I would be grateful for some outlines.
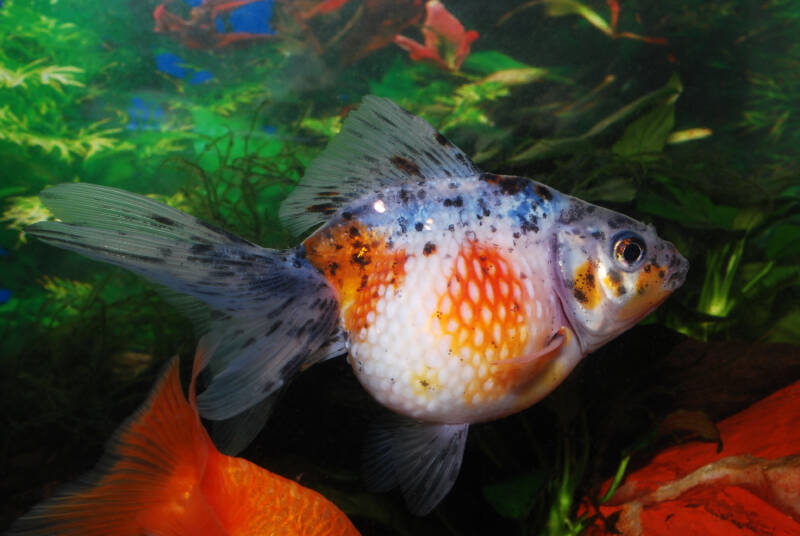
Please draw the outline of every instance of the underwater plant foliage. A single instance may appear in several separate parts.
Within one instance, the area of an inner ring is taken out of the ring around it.
[[[189,47],[180,35],[154,32],[156,0],[103,3],[83,0],[4,0],[0,5],[0,187],[0,389],[4,392],[0,490],[4,498],[0,530],[61,484],[73,480],[93,465],[106,438],[145,396],[161,363],[173,355],[192,356],[195,342],[192,327],[157,289],[131,274],[26,239],[25,226],[48,217],[36,195],[46,187],[69,180],[105,184],[148,195],[262,245],[281,249],[298,242],[278,221],[278,206],[366,93],[388,97],[441,130],[484,170],[532,177],[565,192],[653,224],[692,262],[688,280],[678,293],[635,328],[592,355],[552,396],[521,414],[476,428],[468,443],[464,468],[453,490],[433,514],[421,519],[408,514],[400,496],[369,494],[359,477],[361,434],[379,410],[341,359],[318,364],[286,389],[269,423],[243,457],[323,493],[343,509],[363,534],[580,534],[589,522],[576,512],[582,500],[603,501],[599,485],[665,440],[655,432],[668,413],[694,408],[721,418],[792,380],[796,365],[788,358],[726,407],[710,391],[703,407],[687,407],[679,386],[692,381],[689,357],[724,354],[714,349],[760,348],[767,355],[800,345],[800,69],[800,6],[790,1],[632,2],[557,0],[446,3],[465,28],[481,34],[457,70],[413,59],[391,40],[397,33],[421,40],[422,8],[410,2],[385,2],[392,10],[373,13],[366,0],[352,0],[331,11],[313,10],[321,1],[271,2],[270,36],[215,48]]]

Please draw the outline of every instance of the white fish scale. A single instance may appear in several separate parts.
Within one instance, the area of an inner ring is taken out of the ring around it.
[[[504,300],[513,293],[519,301],[540,291],[551,293],[546,252],[532,253],[541,247],[531,243],[523,256],[511,248],[502,250],[507,262],[496,267],[498,275],[520,278],[520,283],[510,286],[505,279],[494,287],[475,258],[467,263],[459,251],[471,240],[478,244],[490,244],[498,251],[496,234],[483,227],[460,232],[410,232],[401,240],[395,239],[395,248],[402,249],[410,255],[404,266],[405,273],[402,285],[395,290],[390,286],[384,289],[369,317],[370,325],[365,336],[350,349],[360,366],[354,369],[364,386],[381,404],[415,418],[436,422],[475,422],[510,412],[516,396],[510,392],[493,398],[485,393],[468,394],[469,389],[478,381],[487,392],[495,387],[486,358],[514,358],[505,345],[478,354],[472,347],[481,347],[490,338],[500,339],[504,332],[500,324],[506,316],[513,315],[513,319],[526,317],[529,324],[522,329],[505,331],[506,335],[520,336],[519,332],[530,334],[554,332],[557,327],[533,325],[543,321],[530,313],[537,307],[534,301],[523,303],[512,313],[507,307],[495,304],[495,299]],[[471,331],[458,330],[459,336],[454,340],[436,318],[437,312],[459,314],[463,322],[476,325]],[[474,274],[464,288],[457,306],[447,294],[449,282],[454,274],[462,278]],[[435,243],[435,252],[425,255],[423,250],[428,243]],[[531,350],[536,337],[530,336],[525,350]],[[455,354],[452,350],[454,345],[461,347]]]

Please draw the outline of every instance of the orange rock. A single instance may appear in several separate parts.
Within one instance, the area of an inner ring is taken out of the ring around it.
[[[796,382],[739,413],[720,422],[718,426],[723,444],[722,450],[718,453],[716,444],[694,442],[670,448],[656,455],[647,466],[628,475],[625,482],[608,502],[598,508],[605,521],[599,519],[587,530],[587,534],[660,535],[800,535],[800,382]]]

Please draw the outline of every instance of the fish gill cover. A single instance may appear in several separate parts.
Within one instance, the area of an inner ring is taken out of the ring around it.
[[[430,122],[484,169],[534,178],[554,188],[653,224],[694,266],[681,290],[640,325],[598,351],[544,402],[510,418],[473,429],[457,485],[432,517],[409,516],[399,495],[367,494],[359,476],[359,451],[364,429],[378,411],[341,359],[314,366],[286,390],[266,428],[243,456],[320,491],[343,508],[363,534],[477,534],[492,530],[510,534],[578,534],[590,521],[577,502],[606,500],[601,484],[625,466],[646,460],[666,442],[685,439],[736,412],[800,377],[800,178],[798,113],[800,8],[789,2],[646,2],[560,0],[484,2],[321,0],[235,2],[217,1],[68,2],[5,0],[0,7],[0,194],[2,229],[0,328],[3,403],[3,528],[36,502],[93,466],[105,439],[144,398],[161,363],[174,354],[192,355],[195,343],[191,324],[168,305],[159,290],[128,273],[56,251],[26,236],[25,226],[49,217],[37,194],[48,186],[72,180],[118,187],[150,196],[264,246],[283,249],[295,241],[278,219],[278,206],[366,93],[387,97]],[[666,427],[678,410],[702,411],[705,417]]]

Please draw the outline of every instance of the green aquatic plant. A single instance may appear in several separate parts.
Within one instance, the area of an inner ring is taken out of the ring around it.
[[[9,204],[8,208],[4,211],[0,217],[0,221],[8,222],[5,227],[19,232],[19,243],[23,244],[26,240],[24,231],[26,227],[35,223],[52,217],[51,213],[42,203],[38,196],[21,196],[8,198]]]

